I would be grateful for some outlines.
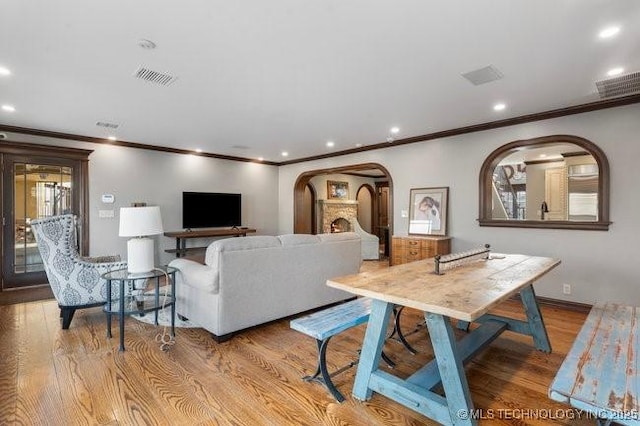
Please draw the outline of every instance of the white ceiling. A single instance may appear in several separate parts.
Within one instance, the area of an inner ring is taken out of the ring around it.
[[[501,160],[499,165],[513,165],[526,162],[562,160],[564,158],[563,154],[587,153],[584,149],[575,144],[569,143],[556,143],[554,144],[546,143],[541,147],[529,147],[525,149],[519,149],[512,152]]]
[[[182,149],[200,149],[210,153],[275,161],[291,160],[385,142],[393,125],[401,129],[395,140],[600,100],[594,82],[607,78],[609,68],[624,67],[626,73],[640,71],[640,0],[459,0],[455,1],[273,0],[217,1],[210,0],[172,1],[0,0],[0,64],[13,73],[0,79],[0,104],[15,105],[15,113],[0,110],[0,124],[97,137],[117,136],[119,140]],[[502,79],[476,87],[460,75],[491,64],[505,75]],[[132,75],[140,65],[179,77],[167,87],[135,79]],[[622,28],[616,38],[599,39],[599,30],[614,24]],[[153,40],[158,48],[149,51],[138,46],[139,39]],[[95,126],[98,121],[120,124],[116,131]],[[499,101],[508,104],[505,110],[497,113],[491,107]],[[324,145],[329,139],[336,143],[331,150]]]

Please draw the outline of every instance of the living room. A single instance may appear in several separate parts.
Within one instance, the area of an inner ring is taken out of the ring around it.
[[[536,286],[539,295],[556,299],[590,304],[595,300],[631,301],[637,299],[630,262],[637,250],[627,243],[627,236],[636,229],[635,211],[640,207],[634,196],[636,176],[634,135],[637,130],[638,105],[630,105],[480,132],[282,166],[222,160],[195,155],[183,155],[109,145],[56,140],[13,133],[11,140],[92,149],[89,162],[90,255],[126,254],[126,239],[118,236],[118,218],[99,218],[99,211],[129,205],[138,201],[160,206],[165,230],[181,230],[181,195],[184,190],[241,193],[243,202],[242,225],[257,229],[259,234],[275,235],[293,232],[293,197],[296,180],[302,173],[367,163],[379,164],[390,172],[392,180],[393,235],[408,235],[409,222],[401,210],[409,210],[409,192],[411,188],[449,186],[449,234],[452,238],[452,251],[459,251],[489,242],[496,251],[543,254],[562,259],[564,265],[550,277],[543,278]],[[593,142],[604,150],[611,165],[611,214],[613,224],[607,232],[543,229],[492,228],[478,226],[478,178],[483,161],[493,150],[512,141],[559,134],[577,135]],[[167,264],[174,256],[163,251],[174,247],[174,239],[159,237],[156,249],[159,261]],[[101,194],[114,194],[115,203],[106,205],[101,202]],[[563,295],[561,283],[571,283],[572,295]],[[625,251],[611,257],[621,247],[626,247]]]
[[[327,151],[320,138],[312,155],[296,154],[294,142],[288,148],[290,159],[280,157],[279,150],[264,162],[243,154],[245,147],[221,154],[214,142],[201,152],[168,143],[169,149],[152,138],[144,142],[124,134],[112,142],[103,134],[75,131],[71,125],[52,125],[46,111],[40,113],[42,120],[20,118],[27,104],[0,115],[0,131],[8,136],[2,141],[91,150],[88,165],[89,253],[93,256],[118,254],[127,257],[127,239],[118,235],[118,209],[139,202],[160,207],[165,231],[182,229],[181,195],[183,191],[242,193],[242,225],[256,229],[259,236],[290,234],[295,232],[295,187],[301,174],[368,164],[382,167],[390,174],[390,235],[405,236],[409,234],[410,191],[415,188],[448,187],[447,233],[455,253],[489,243],[497,253],[517,253],[561,259],[561,265],[535,282],[536,295],[556,301],[560,314],[547,307],[549,330],[559,341],[559,352],[547,358],[514,338],[496,344],[501,348],[518,347],[509,357],[524,357],[519,366],[526,369],[557,369],[584,317],[575,317],[569,307],[607,301],[640,307],[634,262],[640,255],[632,240],[639,228],[636,212],[640,210],[635,183],[640,180],[636,159],[640,158],[640,96],[635,92],[623,100],[577,102],[575,98],[534,112],[523,108],[504,117],[491,110],[492,98],[486,100],[488,110],[479,121],[468,121],[445,129],[430,123],[412,127],[402,125],[391,104],[376,133],[367,133],[366,146],[356,147],[365,137],[345,137],[337,149]],[[185,345],[178,361],[187,368],[198,361],[202,364],[186,373],[172,361],[177,376],[161,386],[176,386],[215,365],[216,380],[206,379],[204,399],[195,398],[196,412],[209,403],[218,415],[211,423],[330,423],[343,415],[353,424],[392,422],[396,415],[403,421],[422,425],[429,420],[377,395],[369,404],[337,404],[318,385],[301,382],[299,376],[313,368],[315,345],[311,338],[305,339],[288,329],[288,321],[269,325],[262,336],[257,329],[219,346],[204,333],[178,329],[177,344],[166,354],[156,351],[152,331],[138,324],[130,324],[131,353],[140,352],[135,358],[117,352],[116,347],[104,342],[104,314],[99,309],[78,313],[66,338],[59,327],[55,303],[13,305],[11,315],[36,330],[30,338],[20,334],[19,346],[6,345],[0,354],[11,361],[15,377],[19,368],[16,353],[41,349],[37,340],[61,346],[41,360],[34,354],[18,361],[35,366],[28,380],[49,383],[37,374],[39,363],[55,364],[54,354],[84,366],[78,378],[69,366],[66,378],[80,381],[97,362],[86,354],[94,350],[112,355],[113,364],[97,364],[106,371],[124,373],[129,366],[135,371],[135,381],[125,393],[134,408],[120,418],[107,403],[95,409],[107,417],[91,417],[84,408],[69,409],[72,414],[83,412],[89,423],[151,423],[151,418],[136,418],[132,412],[145,412],[144,399],[165,402],[158,394],[138,390],[143,387],[153,388],[154,377],[145,377],[144,358],[153,360],[149,375],[157,375],[165,358],[181,345]],[[571,135],[591,141],[605,153],[610,166],[609,215],[611,223],[607,230],[500,227],[479,226],[479,181],[483,162],[493,151],[509,143],[554,135]],[[268,379],[258,378],[252,395],[247,372],[252,361],[237,354],[256,345],[266,349],[254,363],[265,363]],[[291,362],[277,354],[279,338],[287,350],[304,351],[294,369],[285,373],[284,387],[269,395],[268,388],[282,385],[275,376]],[[37,392],[32,388],[21,404],[32,408],[33,423],[46,422],[46,410],[54,405],[50,394],[39,410]],[[176,257],[164,250],[175,248],[175,240],[158,235],[155,239],[155,260],[164,266]],[[250,404],[276,405],[302,391],[300,399],[284,408],[303,412],[297,417],[273,408],[262,414]],[[345,342],[336,341],[335,351],[339,353],[359,348],[364,330],[348,334]],[[501,374],[474,370],[477,380],[471,384],[475,390]],[[14,93],[10,86],[23,78],[19,67],[8,80],[0,76],[3,93]],[[19,335],[15,322],[0,325],[6,340]],[[247,397],[252,402],[245,406],[238,404],[236,414],[227,412],[224,406]],[[162,424],[182,410],[158,408]],[[203,419],[205,415],[174,417],[175,425]],[[89,378],[85,388],[97,391],[103,378]],[[231,372],[228,396],[212,396],[224,392],[223,375]],[[347,394],[352,384],[353,374],[337,383]],[[387,143],[389,126],[400,125],[400,134]],[[16,406],[3,412],[3,419],[17,419]],[[490,396],[484,395],[476,402],[479,407],[491,407]],[[418,343],[419,331],[411,341],[423,352],[428,350],[426,342]],[[394,347],[392,357],[406,360],[406,354]],[[639,68],[637,61],[624,65],[630,72]],[[118,391],[109,388],[104,393],[117,400]],[[70,418],[56,412],[54,424]],[[517,381],[527,381],[512,370],[506,370]],[[153,127],[156,118],[145,117],[145,126]],[[632,18],[640,13],[636,6],[628,6]],[[528,408],[526,397],[517,401],[519,408]],[[348,353],[337,355],[336,365],[348,358]],[[492,348],[486,357],[500,357],[500,352]],[[84,399],[81,388],[76,396],[80,408]],[[278,358],[277,369],[269,371],[268,364]],[[275,140],[284,133],[281,128],[270,136]],[[0,58],[0,64],[11,67],[10,59]],[[157,95],[151,93],[148,103],[159,102]],[[103,217],[105,209],[114,211],[114,217]],[[19,103],[3,94],[0,101]],[[113,196],[113,203],[103,202],[105,194]],[[563,331],[563,318],[567,318],[569,331]],[[72,356],[74,351],[82,354],[80,362]],[[11,14],[3,14],[0,24],[4,24]],[[114,401],[121,411],[128,404]],[[520,383],[518,389],[526,394],[527,386]],[[418,362],[406,361],[401,370]],[[19,393],[12,377],[12,392]],[[407,317],[417,321],[420,315],[412,314]],[[579,105],[591,103],[592,107],[580,109]],[[355,188],[351,188],[350,199],[355,199]],[[545,380],[554,375],[545,371]],[[10,312],[3,306],[3,316]]]

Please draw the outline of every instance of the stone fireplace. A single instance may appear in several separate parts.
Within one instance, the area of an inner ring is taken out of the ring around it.
[[[354,230],[351,224],[347,219],[340,217],[331,222],[330,229],[332,233],[347,232]]]
[[[354,200],[318,200],[318,233],[345,232],[354,231],[354,222],[357,222],[357,212],[358,202]]]

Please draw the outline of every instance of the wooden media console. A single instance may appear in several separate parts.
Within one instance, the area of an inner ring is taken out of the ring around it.
[[[176,248],[165,250],[168,253],[175,253],[177,258],[189,252],[206,250],[206,246],[192,247],[186,247],[186,242],[188,239],[199,238],[230,237],[237,237],[241,236],[245,237],[249,233],[255,233],[257,229],[243,228],[237,228],[220,229],[206,229],[191,231],[177,231],[165,232],[164,236],[176,239]]]

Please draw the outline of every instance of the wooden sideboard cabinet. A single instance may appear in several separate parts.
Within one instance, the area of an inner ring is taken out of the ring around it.
[[[418,260],[429,258],[439,254],[442,255],[451,253],[451,237],[441,236],[426,237],[410,236],[392,236],[392,252],[391,265],[398,265]]]

